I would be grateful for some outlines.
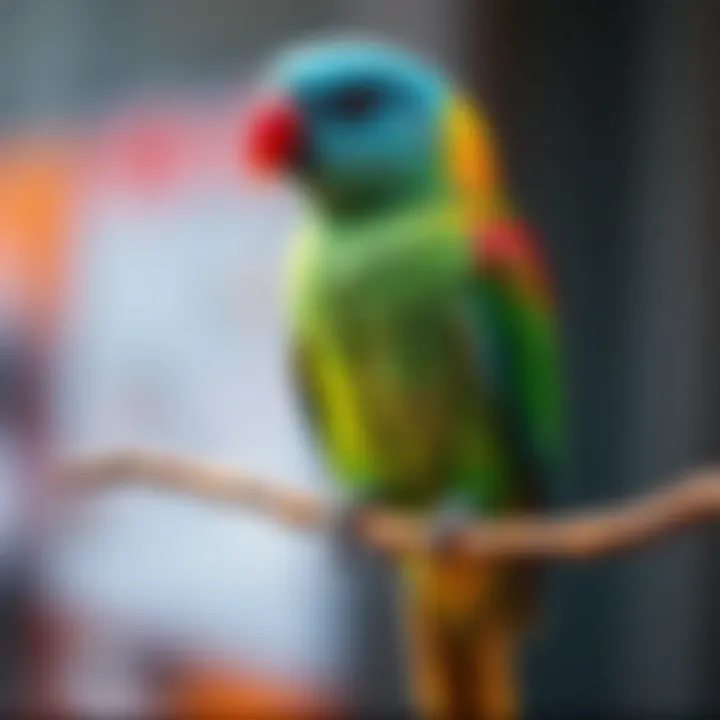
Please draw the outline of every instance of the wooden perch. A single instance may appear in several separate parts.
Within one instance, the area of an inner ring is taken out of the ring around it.
[[[479,558],[504,559],[583,560],[597,558],[632,549],[684,528],[720,520],[720,468],[692,472],[660,490],[618,506],[571,513],[560,516],[526,514],[482,521],[459,536],[452,550]],[[208,501],[242,506],[264,514],[284,524],[307,529],[328,527],[333,511],[332,505],[304,492],[278,487],[276,483],[248,476],[244,473],[173,455],[133,449],[117,451],[72,461],[62,469],[61,478],[65,486],[78,490],[89,490],[131,480],[155,488],[185,493]],[[377,549],[400,554],[422,551],[426,546],[425,520],[419,516],[379,507],[365,511],[356,526],[358,539]]]

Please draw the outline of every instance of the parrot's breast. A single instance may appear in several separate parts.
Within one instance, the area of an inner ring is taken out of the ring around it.
[[[362,244],[351,237],[336,243],[324,254],[315,287],[318,325],[322,328],[327,352],[333,354],[349,389],[343,400],[346,414],[350,403],[362,448],[376,481],[435,492],[447,475],[464,423],[473,422],[476,427],[483,412],[483,390],[466,311],[467,276],[461,250],[457,245],[399,239],[373,240]]]

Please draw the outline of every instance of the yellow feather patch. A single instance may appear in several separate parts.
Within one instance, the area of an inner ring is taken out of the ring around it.
[[[459,192],[461,198],[466,201],[477,219],[496,217],[504,212],[506,203],[503,198],[502,189],[503,185],[495,139],[489,124],[467,99],[458,95],[451,100],[445,128],[446,150],[446,159],[450,181]]]
[[[312,313],[301,312],[306,298],[305,282],[310,275],[316,252],[315,240],[317,229],[310,224],[305,226],[292,243],[286,262],[287,311],[296,332],[302,335],[312,348],[313,361],[308,369],[313,375],[313,385],[317,390],[324,420],[321,435],[328,455],[350,475],[367,473],[369,463],[367,441],[360,418],[355,388],[334,343],[312,322]]]
[[[322,385],[323,403],[328,423],[328,431],[331,436],[330,445],[339,462],[355,473],[362,471],[368,450],[366,440],[358,414],[357,401],[354,388],[340,358],[330,347],[325,347],[318,354],[321,359],[321,367],[317,369],[321,375],[320,380]]]
[[[497,610],[504,576],[496,565],[463,559],[437,558],[417,555],[406,559],[404,564],[405,576],[410,588],[417,592],[427,610],[448,621],[461,623],[474,622],[485,613]]]

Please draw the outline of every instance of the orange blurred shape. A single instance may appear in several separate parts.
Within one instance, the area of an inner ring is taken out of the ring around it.
[[[327,693],[302,686],[284,679],[279,679],[208,665],[184,667],[170,682],[168,707],[170,716],[180,718],[198,717],[209,718],[217,717],[290,718],[316,718],[320,720],[340,717],[337,703],[332,700]]]
[[[73,222],[76,216],[75,196],[76,184],[76,165],[72,150],[66,143],[49,140],[26,140],[3,146],[0,150],[0,282],[6,293],[0,300],[9,303],[34,325],[51,323],[56,319],[61,302]],[[17,297],[7,297],[13,291]]]

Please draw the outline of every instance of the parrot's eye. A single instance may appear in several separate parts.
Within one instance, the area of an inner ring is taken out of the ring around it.
[[[382,101],[383,93],[379,86],[368,83],[364,83],[341,88],[332,93],[328,104],[331,115],[339,120],[354,121],[361,120],[369,116],[378,109]]]

